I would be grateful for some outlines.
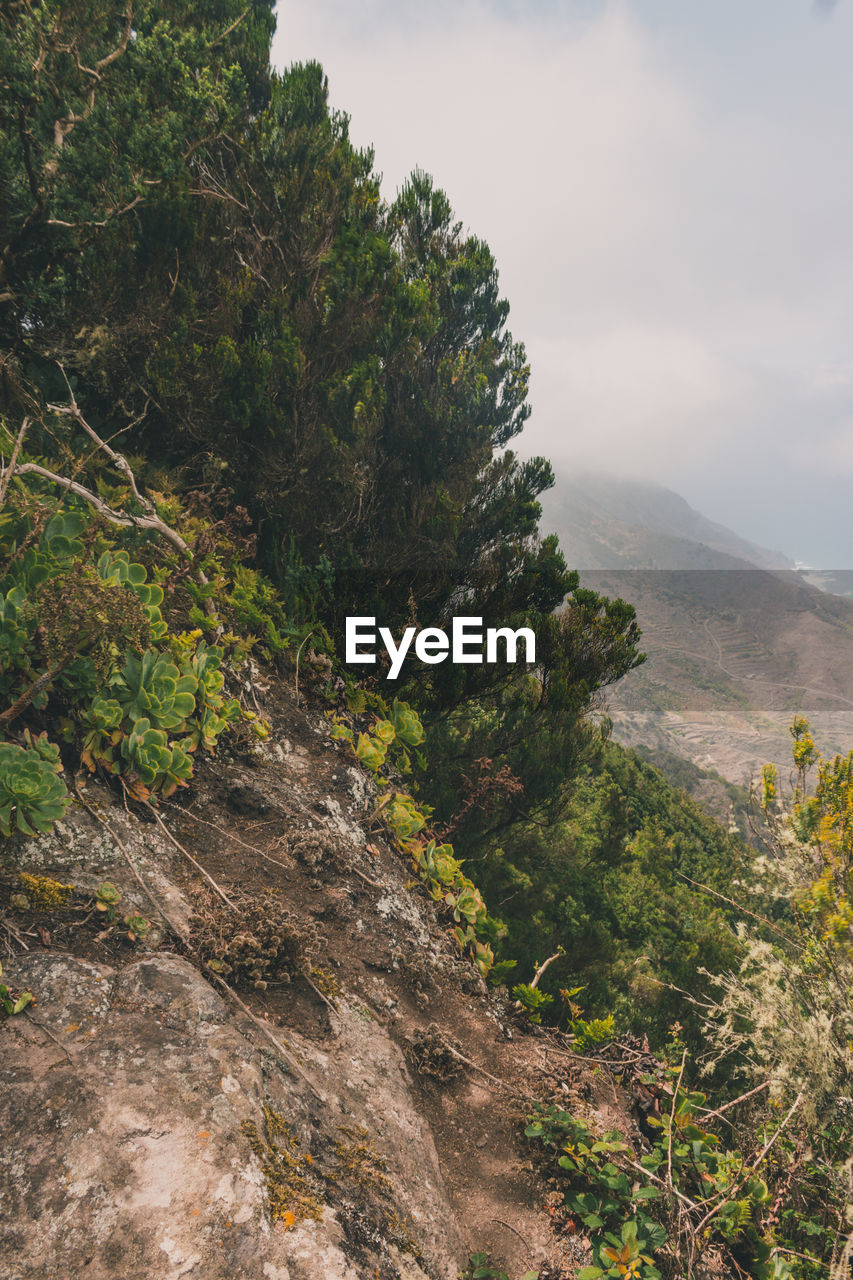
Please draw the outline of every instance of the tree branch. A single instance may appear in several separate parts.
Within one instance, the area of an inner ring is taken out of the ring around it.
[[[0,472],[0,511],[3,508],[9,484],[15,471],[17,460],[23,440],[31,421],[29,417],[25,417],[15,442],[9,466]]]

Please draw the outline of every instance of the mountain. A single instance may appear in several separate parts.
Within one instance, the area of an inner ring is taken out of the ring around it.
[[[756,545],[694,510],[679,494],[661,486],[637,481],[613,480],[597,475],[571,475],[561,472],[555,487],[542,496],[542,532],[558,532],[567,561],[581,569],[735,569],[750,566],[773,570],[794,568],[794,563],[781,554]]]
[[[735,784],[746,785],[764,763],[775,762],[786,779],[790,773],[790,723],[796,714],[809,718],[817,743],[826,752],[847,752],[853,745],[853,600],[821,591],[782,555],[757,546],[692,509],[681,497],[662,487],[595,477],[559,478],[544,507],[543,530],[558,532],[568,560],[580,568],[582,586],[630,601],[637,609],[647,661],[607,692],[607,712],[614,722],[614,736],[625,744],[684,759]],[[712,807],[719,817],[729,798],[719,788]],[[708,799],[707,781],[690,792]]]

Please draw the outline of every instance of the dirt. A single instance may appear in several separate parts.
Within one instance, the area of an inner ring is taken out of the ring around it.
[[[15,951],[24,974],[40,955],[60,965],[71,956],[114,985],[103,1053],[116,1052],[114,1018],[140,1016],[120,986],[121,973],[133,971],[140,1009],[172,1004],[176,977],[167,964],[191,965],[212,1001],[222,1003],[215,973],[202,979],[195,947],[201,918],[234,917],[234,907],[260,902],[302,923],[304,953],[288,975],[270,977],[266,990],[243,984],[237,994],[257,1023],[232,1010],[221,1053],[269,1054],[258,1026],[292,1049],[302,1071],[279,1061],[290,1090],[301,1089],[302,1130],[330,1188],[337,1184],[329,1153],[349,1130],[367,1135],[375,1183],[370,1211],[332,1191],[324,1241],[301,1223],[274,1242],[284,1253],[264,1255],[263,1270],[242,1270],[244,1253],[236,1249],[229,1274],[296,1280],[315,1273],[321,1256],[329,1276],[454,1276],[474,1251],[489,1252],[513,1277],[533,1268],[549,1280],[570,1276],[590,1259],[584,1239],[554,1228],[552,1188],[543,1182],[522,1132],[533,1100],[556,1098],[580,1107],[602,1125],[631,1129],[625,1097],[605,1070],[578,1059],[555,1036],[525,1022],[459,953],[448,926],[413,875],[410,863],[372,816],[377,788],[355,764],[347,746],[331,741],[320,703],[296,703],[290,687],[271,681],[266,695],[255,689],[260,709],[274,728],[270,742],[198,761],[191,788],[158,807],[159,823],[146,808],[125,809],[105,785],[91,780],[82,793],[85,803],[54,837],[10,843],[0,890],[6,946],[5,979],[15,976]],[[75,884],[71,903],[50,910],[8,911],[20,869]],[[36,991],[39,1005],[0,1028],[25,1054],[36,1052],[23,1031],[51,1003],[46,990]],[[90,907],[102,878],[120,887],[123,903],[114,923]],[[127,906],[159,923],[144,948],[129,939],[121,921]],[[217,1262],[187,1245],[181,1256],[194,1262],[161,1274],[218,1278]],[[232,1119],[216,1140],[229,1151],[241,1144]],[[265,1096],[258,1082],[250,1095],[259,1133]],[[0,1259],[0,1276],[11,1280],[39,1273],[21,1269]],[[162,1040],[140,1041],[140,1061],[162,1054]],[[119,1195],[110,1172],[101,1170],[102,1196]],[[69,1053],[64,1023],[54,1034],[56,1050]],[[101,1260],[94,1275],[130,1275]],[[158,1277],[151,1256],[139,1245],[146,1275]],[[4,1137],[6,1148],[27,1144],[14,1130]],[[32,1201],[40,1182],[28,1165]],[[164,910],[156,913],[140,879]],[[250,1214],[245,1230],[260,1230]],[[134,1072],[121,1058],[127,1082]],[[253,1160],[244,1141],[242,1159]]]

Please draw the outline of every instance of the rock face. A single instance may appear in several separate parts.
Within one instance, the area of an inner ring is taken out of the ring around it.
[[[278,737],[260,755],[200,766],[183,806],[160,806],[161,823],[133,816],[95,783],[49,838],[10,840],[0,854],[0,913],[15,954],[3,956],[3,982],[35,994],[36,1004],[0,1025],[0,1280],[398,1280],[455,1280],[472,1252],[489,1249],[514,1275],[547,1263],[549,1277],[574,1274],[551,1236],[541,1188],[529,1165],[521,1134],[528,1101],[556,1082],[541,1040],[514,1033],[473,968],[462,960],[428,897],[410,885],[411,868],[369,821],[375,790],[322,728],[280,697]],[[239,934],[242,904],[261,901],[311,929],[311,964],[233,993],[198,948],[197,913]],[[463,1055],[445,1075],[431,1068],[423,1049],[437,1035]],[[107,879],[122,895],[115,919],[93,910],[98,885]],[[146,914],[153,925],[143,946],[128,937],[123,914]],[[43,893],[28,876],[57,878],[62,893]]]
[[[26,955],[6,969],[10,982],[42,992],[35,1015],[10,1023],[6,1033],[4,1141],[0,1164],[5,1234],[0,1274],[12,1280],[38,1280],[49,1275],[136,1278],[206,1276],[311,1280],[318,1275],[353,1280],[360,1272],[328,1192],[340,1200],[335,1169],[336,1119],[355,1133],[362,1127],[394,1155],[394,1199],[409,1212],[434,1276],[455,1277],[454,1259],[461,1253],[433,1143],[410,1098],[408,1074],[400,1051],[376,1025],[346,1012],[332,1053],[315,1063],[319,1078],[341,1087],[321,1100],[273,1054],[235,1025],[225,1002],[187,960],[160,954],[131,963],[120,972],[66,955]],[[246,1134],[247,1120],[266,1143],[311,1157],[309,1187],[319,1216],[281,1230],[269,1223],[267,1175]],[[416,1259],[399,1252],[397,1273],[412,1280],[425,1274]],[[264,1108],[282,1118],[287,1136],[264,1133]],[[383,1228],[379,1195],[374,1231]]]

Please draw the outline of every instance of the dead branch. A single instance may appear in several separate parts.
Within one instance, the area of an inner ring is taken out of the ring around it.
[[[0,510],[4,505],[8,487],[15,470],[17,461],[23,441],[32,420],[26,416],[23,421],[14,445],[9,465],[3,469],[0,475]]]
[[[91,425],[87,422],[80,409],[63,365],[57,362],[66,384],[71,402],[69,406],[48,403],[47,409],[57,414],[73,418],[100,450],[106,454],[116,468],[126,479],[136,500],[149,515],[156,514],[152,503],[139,492],[133,472],[124,456],[114,451],[108,443],[104,441]]]
[[[544,961],[537,970],[530,984],[531,989],[537,988],[540,979],[551,964],[566,953],[564,948],[560,946],[557,952]]]
[[[147,801],[140,801],[152,815],[158,825],[169,840],[187,859],[200,873],[216,893],[226,904],[232,910],[236,911],[236,906],[217,882],[185,848],[168,829],[152,805]]]

